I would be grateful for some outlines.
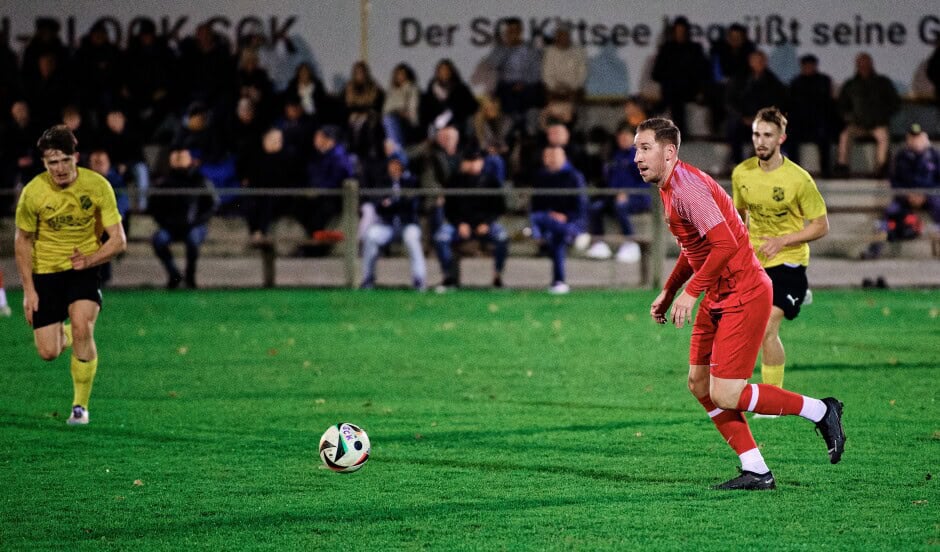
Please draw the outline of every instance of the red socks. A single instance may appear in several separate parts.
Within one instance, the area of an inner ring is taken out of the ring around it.
[[[769,384],[747,384],[742,391],[737,406],[738,411],[744,411],[775,415],[800,415],[804,400],[803,396]]]
[[[708,396],[698,399],[709,415],[719,431],[726,441],[739,455],[757,447],[743,414],[739,411],[719,409]]]

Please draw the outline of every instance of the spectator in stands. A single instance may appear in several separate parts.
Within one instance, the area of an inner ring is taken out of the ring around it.
[[[899,189],[919,189],[935,191],[940,187],[940,151],[931,144],[928,134],[919,124],[913,124],[907,129],[904,147],[895,154],[890,174],[891,187]],[[922,223],[916,211],[922,210],[928,213],[935,225],[940,225],[940,195],[913,191],[897,194],[885,211],[884,218],[880,223],[880,231],[885,239],[890,242],[917,238],[922,233]],[[879,241],[871,244],[866,252],[862,254],[862,259],[874,259],[880,257],[885,242]]]
[[[413,69],[407,63],[399,63],[392,71],[389,87],[382,110],[383,118],[383,124],[386,138],[394,141],[398,146],[403,148],[416,142],[417,132],[419,125],[419,109],[421,93],[417,85],[417,78]]]
[[[143,212],[147,210],[148,193],[150,182],[150,170],[144,157],[143,148],[143,137],[131,126],[123,109],[113,105],[105,114],[105,125],[98,137],[101,145],[109,154],[110,162],[119,174],[124,182],[132,178],[136,186],[137,200],[133,208],[138,211]]]
[[[24,85],[25,97],[28,98],[33,119],[43,128],[61,123],[61,115],[63,107],[71,102],[73,97],[66,69],[61,65],[58,56],[53,52],[46,52],[39,55],[37,62],[37,70],[35,74],[24,72]]]
[[[618,194],[600,196],[592,200],[589,207],[589,230],[592,236],[593,243],[586,253],[588,257],[596,259],[606,259],[611,257],[612,253],[610,246],[601,239],[604,234],[604,215],[613,213],[625,240],[617,250],[616,261],[627,263],[638,262],[640,255],[639,246],[629,238],[634,235],[634,229],[630,219],[631,215],[649,211],[651,206],[651,197],[648,192],[650,186],[642,180],[634,158],[637,150],[634,145],[636,128],[621,122],[615,136],[616,145],[606,166],[603,182],[609,189],[619,190]]]
[[[800,144],[809,143],[815,144],[819,152],[821,175],[828,178],[831,174],[831,158],[832,140],[835,134],[834,124],[838,116],[833,95],[832,81],[829,76],[818,71],[818,58],[812,54],[806,54],[800,58],[800,73],[791,81],[789,93],[790,102],[788,136],[785,148],[790,159],[796,164],[800,164]]]
[[[937,106],[940,107],[940,36],[935,37],[935,46],[933,51],[926,63],[926,74],[929,81],[933,84],[934,90],[934,96]]]
[[[32,120],[29,106],[25,100],[16,100],[10,108],[10,119],[0,127],[0,188],[12,190],[24,185],[41,172],[45,170],[36,147],[36,137],[42,133],[42,129]],[[0,214],[8,214],[14,203],[14,195],[0,195]]]
[[[91,115],[93,124],[98,124],[106,109],[118,99],[121,90],[126,84],[123,54],[118,45],[111,41],[105,21],[101,19],[93,25],[85,36],[81,39],[81,43],[69,65],[69,69],[72,74],[70,81],[77,89],[77,100],[84,110]]]
[[[260,149],[253,152],[246,151],[244,166],[245,178],[242,185],[247,188],[258,190],[282,187],[290,187],[294,185],[287,180],[292,177],[291,168],[284,145],[283,132],[276,128],[269,128],[260,139]],[[268,235],[271,226],[280,213],[282,200],[270,194],[246,196],[244,206],[252,245],[261,245],[267,243]],[[295,201],[295,198],[288,198],[284,201]]]
[[[753,117],[761,108],[775,106],[783,110],[787,104],[787,88],[769,68],[766,53],[757,49],[749,55],[749,71],[746,76],[733,79],[728,88],[727,106],[728,110],[728,140],[731,150],[731,161],[736,165],[744,159],[744,144],[751,141]]]
[[[532,141],[526,152],[520,151],[520,156],[524,156],[524,161],[517,179],[522,182],[532,182],[538,173],[544,169],[544,148],[550,146],[557,146],[565,149],[566,162],[569,163],[583,175],[589,164],[588,157],[582,142],[572,140],[569,128],[564,124],[558,121],[550,121],[543,132]]]
[[[838,99],[838,106],[846,125],[839,137],[838,154],[836,172],[837,176],[847,176],[849,172],[848,162],[851,144],[855,139],[865,136],[871,136],[876,142],[876,175],[880,177],[887,174],[890,136],[888,127],[891,117],[901,108],[901,99],[892,81],[887,77],[876,73],[872,57],[867,53],[860,53],[855,58],[856,74],[843,84]]]
[[[51,64],[58,68],[64,68],[67,64],[69,57],[69,51],[60,36],[60,23],[55,19],[47,17],[38,17],[35,22],[34,32],[24,50],[21,64],[24,81],[31,81],[39,78],[42,72],[40,58],[47,55],[51,56]]]
[[[7,37],[5,32],[0,31],[0,123],[4,122],[14,101],[22,96],[22,81],[17,56],[9,46]]]
[[[515,142],[515,136],[513,132],[513,124],[511,118],[502,111],[498,100],[489,96],[483,96],[480,101],[480,108],[474,116],[473,121],[474,135],[475,141],[489,153],[501,156],[505,159],[509,156]]]
[[[227,153],[216,126],[214,117],[210,113],[209,107],[201,101],[195,101],[189,105],[181,127],[178,131],[171,144],[172,148],[178,150],[187,150],[190,154],[195,165],[199,166],[208,163],[215,163],[221,161]]]
[[[434,181],[425,187],[439,187],[446,186],[456,175],[459,169],[460,159],[461,154],[459,149],[460,143],[460,133],[454,126],[446,126],[435,133],[434,142],[430,152],[430,162]]]
[[[237,71],[235,79],[238,99],[247,98],[254,102],[256,114],[262,121],[269,122],[273,116],[273,111],[275,107],[274,87],[266,69],[260,65],[260,58],[257,50],[252,48],[245,48],[240,51]]]
[[[64,124],[72,133],[81,144],[92,144],[99,139],[91,124],[87,123],[83,112],[76,103],[69,103],[62,108],[60,123]],[[81,159],[87,163],[87,155]]]
[[[230,42],[222,35],[214,31],[209,23],[201,23],[196,29],[193,35],[185,38],[179,45],[179,82],[183,90],[184,102],[188,103],[198,101],[209,107],[217,115],[224,116],[231,113],[235,95],[235,62]]]
[[[361,289],[370,289],[375,286],[376,272],[376,264],[381,248],[396,240],[402,240],[408,252],[413,286],[418,291],[426,290],[426,265],[422,242],[422,232],[420,222],[420,197],[416,195],[403,195],[402,191],[418,189],[417,179],[408,171],[402,157],[394,155],[387,159],[387,174],[380,187],[392,189],[388,195],[374,198],[376,219],[366,230],[363,239],[363,261],[364,273]]]
[[[561,195],[540,192],[536,190],[532,195],[530,211],[531,235],[550,256],[552,261],[552,278],[549,292],[553,294],[566,294],[571,290],[566,281],[565,263],[567,248],[581,235],[586,233],[587,213],[587,198],[584,192],[586,185],[583,175],[568,162],[564,148],[557,146],[546,146],[543,151],[543,168],[539,171],[533,187],[547,189],[567,189],[580,190],[581,194]]]
[[[130,224],[130,201],[127,193],[127,189],[124,179],[112,165],[108,151],[98,145],[88,152],[88,167],[106,178],[114,190],[118,211],[121,215],[121,221],[125,234],[129,234]],[[103,285],[109,282],[112,276],[112,264],[110,261],[100,266],[100,278]],[[101,236],[102,242],[107,241],[108,237],[106,232]]]
[[[337,118],[336,113],[340,110],[335,99],[329,94],[321,80],[316,76],[311,65],[307,62],[303,62],[297,65],[293,76],[284,91],[285,98],[297,98],[301,111],[317,124],[341,124],[341,118]],[[309,143],[309,139],[303,143]]]
[[[668,30],[666,40],[660,45],[656,54],[652,72],[652,79],[660,84],[663,107],[669,110],[672,118],[682,134],[686,134],[687,127],[686,103],[703,100],[706,87],[710,80],[709,64],[701,45],[691,40],[689,34],[689,22],[686,17],[680,16],[675,18]]]
[[[343,181],[354,176],[353,160],[339,141],[340,131],[338,127],[331,125],[325,125],[315,132],[313,143],[315,152],[307,170],[307,187],[317,190],[337,191],[342,189]],[[341,213],[342,201],[340,195],[321,195],[309,200],[298,202],[302,209],[299,218],[309,235],[315,239],[318,232],[323,231],[333,219]]]
[[[544,87],[541,79],[542,73],[541,52],[534,46],[524,40],[522,20],[516,16],[501,20],[501,30],[499,39],[493,50],[484,60],[484,64],[494,70],[497,76],[495,95],[500,101],[503,111],[512,117],[521,131],[525,132],[526,117],[528,110],[544,106]]]
[[[193,289],[197,287],[196,279],[197,265],[200,248],[208,235],[208,223],[217,206],[217,198],[209,181],[201,175],[189,151],[185,149],[176,149],[171,151],[169,160],[170,170],[165,178],[157,182],[157,188],[180,188],[205,192],[197,195],[156,195],[150,200],[149,211],[158,227],[152,238],[154,252],[164,266],[168,276],[167,289],[177,289],[182,282],[189,288]],[[184,242],[186,259],[185,273],[181,274],[174,261],[170,246],[171,242]]]
[[[622,123],[634,128],[636,128],[640,123],[648,118],[647,112],[643,100],[638,96],[630,96],[625,101],[623,107],[623,119]]]
[[[381,114],[385,93],[373,77],[367,62],[359,61],[352,66],[351,77],[344,90],[344,99],[347,116],[347,130],[350,151],[358,156],[360,163],[367,163],[374,160],[384,160],[384,143],[385,135],[381,123]]]
[[[502,276],[508,254],[508,233],[498,220],[506,211],[505,198],[501,192],[491,195],[443,195],[438,198],[438,207],[443,217],[436,226],[434,244],[443,276],[442,289],[458,287],[460,283],[454,249],[460,250],[461,246],[468,241],[475,241],[482,246],[492,244],[494,248],[494,270],[491,284],[498,289],[503,286]],[[459,172],[448,187],[479,190],[502,190],[503,183],[484,171],[486,152],[475,147],[464,152],[460,163]]]
[[[315,119],[304,111],[302,98],[289,92],[284,99],[282,114],[275,122],[274,126],[282,131],[285,151],[292,167],[292,173],[296,175],[291,181],[294,185],[298,185],[301,180],[305,180],[305,170],[312,156],[311,144],[317,127]]]
[[[145,141],[154,140],[164,143],[169,141],[170,135],[165,138],[156,134],[158,129],[166,125],[169,120],[175,119],[175,113],[180,106],[177,76],[178,69],[176,52],[168,46],[165,36],[157,36],[156,26],[152,20],[144,18],[138,20],[137,26],[131,28],[125,58],[126,99],[129,117],[137,123]]]
[[[574,124],[578,105],[583,98],[585,84],[587,76],[587,58],[585,50],[572,44],[570,25],[560,23],[555,30],[551,44],[545,48],[542,63],[542,81],[545,87],[546,103],[542,117],[559,120],[569,125]]]
[[[439,61],[435,68],[434,74],[421,98],[420,111],[420,120],[423,127],[428,129],[428,137],[432,138],[437,131],[448,126],[456,128],[461,135],[466,136],[469,131],[468,127],[470,119],[478,109],[478,104],[472,92],[451,60],[446,58]]]
[[[731,82],[739,78],[745,78],[749,71],[749,55],[757,49],[754,44],[748,37],[746,27],[738,23],[733,23],[724,32],[721,38],[711,44],[709,53],[712,73],[712,83],[709,95],[709,101],[712,131],[717,134],[721,133],[719,129],[723,128],[727,114],[726,106],[727,90]]]

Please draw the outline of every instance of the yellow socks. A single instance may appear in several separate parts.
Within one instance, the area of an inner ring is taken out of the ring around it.
[[[70,367],[73,381],[74,391],[74,395],[73,406],[78,405],[87,409],[98,362],[97,358],[87,361],[81,361],[72,354]]]
[[[71,346],[73,342],[72,331],[71,324],[67,322],[63,324],[63,332],[65,343],[65,349]]]
[[[782,388],[783,386],[785,364],[773,365],[761,364],[761,370],[762,382],[771,385]]]

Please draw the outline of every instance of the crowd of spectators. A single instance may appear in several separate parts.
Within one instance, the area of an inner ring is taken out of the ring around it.
[[[180,182],[179,156],[187,155],[186,171],[218,187],[338,189],[346,178],[357,177],[362,187],[408,186],[412,177],[420,187],[482,186],[499,187],[509,180],[522,187],[536,187],[571,168],[590,186],[624,188],[625,192],[577,205],[579,223],[599,238],[605,213],[613,214],[624,235],[632,232],[628,216],[650,207],[628,191],[637,185],[627,166],[631,144],[625,138],[648,113],[669,113],[683,132],[688,132],[687,105],[693,101],[709,108],[711,135],[723,137],[731,147],[728,168],[744,158],[754,112],[772,104],[789,113],[791,138],[783,148],[797,160],[801,143],[819,146],[822,175],[846,174],[849,147],[854,139],[868,134],[878,142],[879,174],[887,171],[887,123],[901,102],[892,82],[876,72],[870,55],[859,53],[856,73],[837,93],[812,53],[800,58],[800,73],[788,84],[776,76],[741,24],[730,25],[720,40],[705,46],[690,39],[690,22],[682,16],[672,19],[656,52],[651,75],[662,91],[659,98],[630,97],[624,102],[622,119],[609,126],[585,129],[578,123],[589,69],[584,49],[572,43],[570,29],[560,24],[546,45],[526,40],[521,19],[509,18],[502,23],[499,44],[480,61],[494,77],[492,91],[477,98],[452,60],[439,60],[425,85],[406,61],[395,66],[385,84],[363,60],[352,64],[347,82],[340,90],[329,90],[308,62],[299,64],[286,87],[278,89],[260,61],[261,36],[250,36],[236,45],[204,23],[173,45],[146,19],[134,28],[124,45],[115,43],[104,24],[95,24],[74,49],[63,43],[56,20],[41,17],[20,59],[6,46],[0,47],[0,186],[12,190],[43,170],[33,144],[43,128],[64,122],[76,135],[87,166],[93,152],[108,156],[109,177],[123,199],[126,213],[156,211],[146,190]],[[252,240],[263,243],[276,217],[294,216],[309,235],[324,231],[341,210],[338,195],[280,199],[266,195],[228,196],[211,208],[246,217]],[[486,239],[502,251],[502,226],[468,214],[466,208],[431,199],[418,203],[418,212],[431,220],[429,236],[443,256],[449,284],[457,279],[447,260],[451,240]],[[364,205],[361,233],[372,251],[396,236],[413,239],[411,205],[389,197],[390,205]],[[182,274],[163,253],[169,238],[198,242],[205,232],[177,228],[153,240],[173,283],[190,282],[190,270]],[[569,243],[550,223],[533,219],[533,230],[564,238],[547,246],[557,262],[559,243]],[[927,74],[940,85],[940,54],[933,53]],[[13,195],[0,195],[0,216],[10,214]],[[163,155],[155,159],[145,157],[145,145],[156,145]],[[418,261],[413,259],[416,285],[425,286]],[[487,183],[466,171],[478,163]],[[564,282],[562,265],[553,277],[552,285]],[[838,158],[833,165],[829,150],[838,143]],[[500,261],[494,269],[494,283],[501,283]],[[132,204],[125,191],[129,185],[137,190]],[[549,148],[561,147],[563,160]]]

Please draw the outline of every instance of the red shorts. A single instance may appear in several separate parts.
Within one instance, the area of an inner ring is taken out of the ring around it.
[[[772,304],[772,288],[768,282],[755,294],[749,294],[748,300],[738,305],[728,306],[729,301],[722,301],[726,306],[719,309],[713,307],[713,303],[705,298],[700,305],[694,322],[691,339],[689,361],[691,365],[709,365],[711,376],[727,379],[748,379],[752,376],[771,310]]]

